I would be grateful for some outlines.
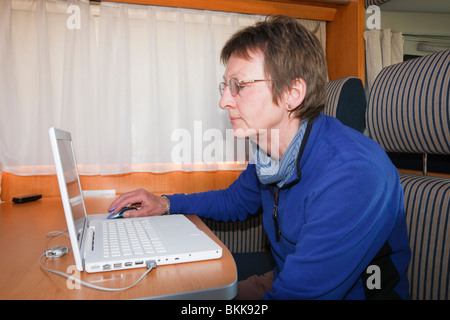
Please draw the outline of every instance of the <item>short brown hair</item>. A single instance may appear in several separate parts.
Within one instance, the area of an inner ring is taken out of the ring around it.
[[[234,34],[227,42],[221,51],[221,62],[226,65],[233,54],[248,60],[251,52],[262,52],[264,56],[264,71],[267,78],[272,79],[272,90],[273,102],[277,104],[285,91],[289,89],[297,78],[301,78],[305,81],[307,89],[304,101],[293,111],[293,115],[302,119],[311,119],[316,117],[324,107],[325,101],[327,70],[325,57],[322,46],[316,37],[295,19],[285,16],[269,16],[265,20],[243,29]]]

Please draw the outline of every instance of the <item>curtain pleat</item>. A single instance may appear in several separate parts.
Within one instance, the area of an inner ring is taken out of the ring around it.
[[[371,89],[376,77],[383,68],[403,61],[403,43],[404,39],[401,32],[392,33],[389,29],[373,29],[364,31],[366,57],[367,89]]]

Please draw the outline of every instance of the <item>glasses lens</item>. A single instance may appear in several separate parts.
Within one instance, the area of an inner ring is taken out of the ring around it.
[[[233,78],[229,80],[229,84],[230,90],[233,96],[236,96],[239,92],[240,87],[239,86],[239,81],[236,79]]]
[[[225,82],[221,82],[220,84],[219,82],[219,91],[221,96],[223,95],[226,85],[226,83]]]
[[[233,78],[229,80],[228,85],[230,89],[231,94],[234,96],[235,96],[239,93],[240,89],[240,84],[238,80]],[[219,82],[219,91],[221,96],[222,96],[224,92],[227,85],[225,82],[221,82],[220,84]]]

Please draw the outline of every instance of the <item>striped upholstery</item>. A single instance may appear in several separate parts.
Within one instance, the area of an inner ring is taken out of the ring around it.
[[[364,1],[365,7],[366,8],[367,8],[372,5],[378,5],[378,6],[383,4],[384,3],[391,1],[389,0],[366,0]]]
[[[324,114],[332,116],[340,120],[344,124],[360,132],[365,132],[365,116],[367,103],[363,83],[358,77],[347,77],[332,81],[327,83],[326,99],[326,103],[324,111]]]
[[[409,271],[411,298],[421,300],[450,299],[450,270],[449,266],[450,246],[450,183],[449,179],[402,174],[400,178],[405,191],[405,207],[407,214],[407,225],[412,255]]]
[[[383,146],[386,151],[410,153],[450,154],[450,112],[449,108],[450,92],[450,50],[448,50],[384,68],[377,77],[370,93],[366,117],[369,135]],[[408,274],[410,282],[411,299],[450,299],[450,269],[449,265],[450,245],[450,179],[420,175],[400,174],[400,178],[404,191],[406,217],[412,256]]]
[[[370,94],[368,103],[367,124],[370,136],[382,145],[386,151],[396,152],[442,154],[450,154],[450,112],[449,108],[450,92],[450,50],[448,50],[384,68],[377,77]]]
[[[247,253],[262,252],[269,244],[269,242],[262,224],[262,214],[260,213],[244,221],[230,222],[215,221],[210,219],[203,219],[204,222],[227,247],[232,253]]]

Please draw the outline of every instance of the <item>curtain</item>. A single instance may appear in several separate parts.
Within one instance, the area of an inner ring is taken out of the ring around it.
[[[80,174],[115,174],[141,171],[154,172],[235,169],[243,169],[246,164],[246,144],[233,138],[227,112],[218,108],[219,94],[217,87],[222,78],[224,69],[219,60],[220,51],[226,40],[237,30],[264,18],[263,16],[111,3],[90,4],[87,0],[70,1],[30,0],[0,0],[0,7],[0,142],[0,158],[4,171],[22,175],[35,174],[54,174],[53,160],[48,136],[49,127],[54,126],[71,132],[74,144]],[[302,20],[325,44],[325,22]]]
[[[404,39],[401,32],[392,33],[389,29],[373,29],[371,30],[366,30],[364,33],[366,56],[366,66],[368,90],[370,90],[377,75],[385,67],[394,64],[399,63],[403,61],[403,43]]]

